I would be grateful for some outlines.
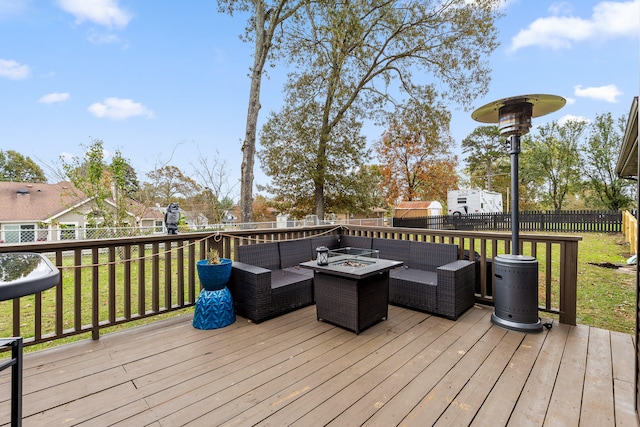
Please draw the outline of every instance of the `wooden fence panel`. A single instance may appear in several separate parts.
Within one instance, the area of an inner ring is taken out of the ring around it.
[[[602,232],[610,233],[623,231],[623,216],[621,211],[573,210],[563,211],[524,211],[519,213],[519,230],[527,232]],[[481,231],[485,230],[498,231],[511,231],[511,213],[483,213],[454,216],[449,215],[409,218],[393,218],[393,227],[437,229],[448,230],[468,230]]]
[[[631,255],[635,255],[636,253],[638,234],[638,226],[637,219],[628,211],[623,211],[623,232],[625,236],[625,240],[630,246],[630,251]]]

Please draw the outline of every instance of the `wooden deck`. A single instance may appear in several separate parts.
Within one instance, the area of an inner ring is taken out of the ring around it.
[[[257,325],[240,318],[227,328],[205,331],[194,329],[188,315],[104,336],[98,341],[87,340],[25,355],[23,417],[23,426],[145,426],[284,425],[387,426],[502,426],[637,426],[634,410],[634,352],[632,336],[583,326],[571,327],[555,323],[552,329],[538,334],[526,334],[499,329],[490,322],[491,307],[476,306],[455,322],[418,312],[390,306],[389,319],[357,334],[316,320],[315,305]],[[4,370],[0,378],[0,426],[9,422],[9,372]]]

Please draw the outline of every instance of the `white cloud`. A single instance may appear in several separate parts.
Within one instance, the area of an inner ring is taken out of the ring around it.
[[[91,43],[96,45],[103,44],[107,44],[120,43],[121,41],[119,37],[113,34],[100,34],[95,32],[91,32],[87,38]]]
[[[595,87],[586,87],[584,88],[580,85],[576,85],[574,88],[574,95],[581,97],[591,98],[592,99],[605,101],[611,103],[618,103],[617,97],[623,94],[617,87],[615,84],[610,84],[605,86]]]
[[[70,93],[51,93],[41,97],[38,101],[40,103],[49,104],[67,101],[70,97]]]
[[[612,38],[626,36],[637,37],[640,32],[640,21],[638,17],[640,13],[640,0],[620,2],[603,1],[594,6],[592,16],[588,19],[570,16],[554,16],[537,19],[512,38],[511,49],[513,51],[530,46],[548,47],[555,49],[570,48],[573,43],[593,39]],[[551,7],[551,12],[560,14],[566,11],[567,7],[561,3]]]
[[[588,123],[591,121],[585,117],[581,116],[570,115],[566,115],[562,117],[557,122],[561,125],[567,124],[565,123],[573,121],[576,122],[583,122]]]
[[[123,99],[115,97],[105,98],[104,103],[94,103],[88,107],[88,111],[95,116],[99,118],[107,118],[117,120],[122,120],[136,116],[145,116],[148,118],[155,118],[154,113],[141,104],[128,99]]]
[[[20,13],[26,9],[31,0],[0,0],[0,16],[4,16],[9,15]]]
[[[561,2],[557,3],[553,3],[550,7],[549,5],[549,11],[554,15],[566,14],[570,13],[574,10],[573,9],[572,5],[566,2]]]
[[[0,59],[0,77],[8,78],[14,80],[18,80],[26,78],[29,75],[30,71],[29,67],[27,65],[23,65],[14,60],[10,60]]]
[[[575,98],[571,98],[567,97],[566,100],[566,105],[571,105],[575,104],[576,100]]]
[[[59,6],[65,11],[75,16],[77,25],[85,21],[89,21],[102,26],[121,28],[125,27],[133,16],[127,11],[119,6],[118,0],[58,0]]]

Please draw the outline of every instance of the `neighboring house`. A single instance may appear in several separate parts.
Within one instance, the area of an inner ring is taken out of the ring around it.
[[[181,213],[184,218],[188,228],[191,230],[198,230],[205,229],[209,226],[209,222],[207,216],[200,212],[188,211],[181,211]],[[163,208],[163,212],[166,211],[166,208]]]
[[[7,182],[0,182],[0,242],[12,243],[40,241],[51,241],[88,238],[81,232],[89,225],[87,215],[94,210],[95,204],[81,192],[74,188],[70,182],[60,182],[56,184]],[[130,227],[144,228],[158,232],[163,232],[163,215],[130,199],[127,210],[128,222]],[[107,203],[115,208],[115,203],[107,199]]]

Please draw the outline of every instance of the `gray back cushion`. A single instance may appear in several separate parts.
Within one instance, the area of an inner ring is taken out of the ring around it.
[[[370,237],[361,236],[341,235],[340,242],[339,246],[342,248],[349,247],[353,248],[370,249],[372,248],[372,238]]]
[[[248,264],[272,270],[276,270],[280,269],[280,260],[278,244],[277,242],[272,242],[268,243],[262,243],[238,246],[236,249],[237,251],[237,256],[236,260]]]
[[[458,249],[457,245],[440,243],[422,242],[411,242],[410,251],[410,260],[409,267],[421,269],[429,271],[435,271],[437,267],[444,265],[457,260],[458,258]]]
[[[301,239],[295,240],[282,241],[278,243],[280,254],[280,262],[281,268],[293,267],[298,265],[303,262],[311,261],[314,257],[312,252],[311,239]]]
[[[311,238],[311,247],[313,254],[313,258],[316,259],[316,248],[324,246],[330,249],[335,249],[339,247],[339,235],[335,234],[331,235],[326,235],[314,237]]]
[[[400,261],[402,261],[406,264],[408,264],[410,260],[410,241],[399,240],[379,238],[373,238],[372,243],[372,249],[379,251],[379,257],[385,259]]]

